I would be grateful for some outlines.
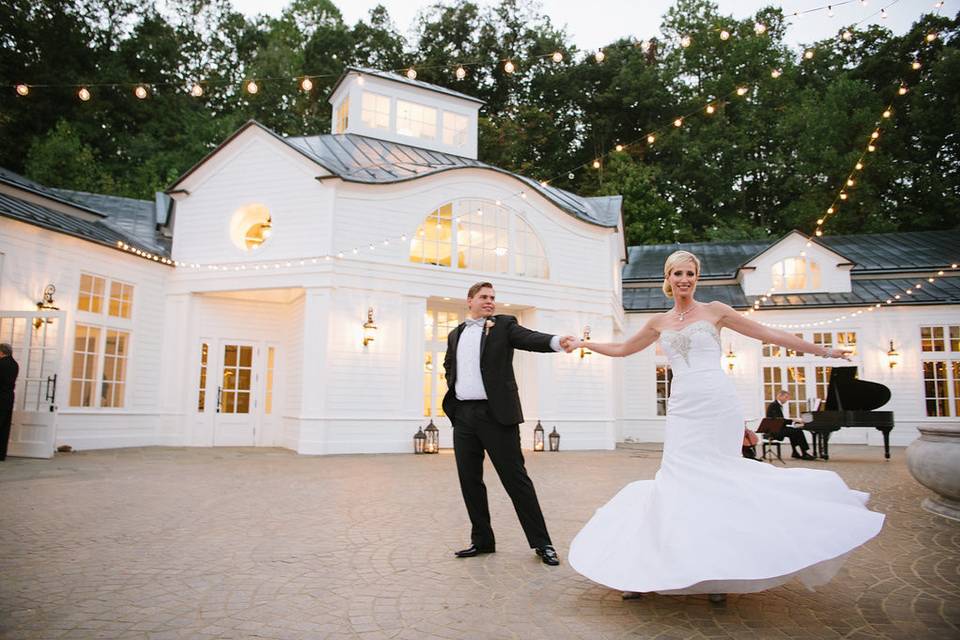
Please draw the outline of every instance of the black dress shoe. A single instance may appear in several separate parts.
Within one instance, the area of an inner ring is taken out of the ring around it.
[[[801,459],[806,460],[815,460],[816,458],[812,455],[808,453],[803,453],[801,457]]]
[[[556,551],[552,545],[547,545],[535,549],[536,554],[540,557],[543,563],[552,566],[556,566],[560,563],[558,555]]]
[[[469,547],[455,552],[455,556],[459,558],[468,558],[483,554],[495,553],[495,547],[485,547],[481,548],[471,544]]]
[[[796,459],[802,459],[802,455],[795,451],[791,453],[791,458]]]

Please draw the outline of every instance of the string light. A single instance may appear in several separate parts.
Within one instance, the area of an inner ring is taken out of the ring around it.
[[[755,33],[758,35],[765,33],[767,29],[766,25],[760,22],[756,22],[754,26]]]
[[[914,60],[911,64],[911,68],[914,70],[919,70],[922,66],[920,62],[916,60]]]
[[[552,58],[553,62],[558,63],[562,62],[563,60],[563,56],[561,52],[557,51],[552,54]]]
[[[744,86],[743,86],[736,88],[736,92],[738,96],[743,96],[748,92],[748,88]]]
[[[883,118],[887,119],[891,117],[892,113],[890,109],[887,109],[883,111],[882,116]]]
[[[592,167],[595,169],[599,169],[601,166],[601,165],[600,161],[595,159],[592,163]]]
[[[77,93],[79,99],[85,102],[90,100],[92,96],[90,91],[86,87],[82,87]]]
[[[715,107],[711,104],[708,104],[705,109],[705,112],[712,115],[715,111]]]
[[[602,49],[598,49],[598,50],[594,55],[595,61],[598,63],[602,63],[604,60],[606,56]]]
[[[415,80],[417,76],[417,71],[412,67],[411,67],[407,69],[406,73],[406,77],[411,80]]]
[[[148,92],[145,86],[139,85],[134,89],[134,94],[137,98],[142,100],[148,98]]]
[[[253,95],[257,94],[259,90],[259,86],[255,81],[251,80],[246,85],[246,90],[249,94]]]
[[[855,166],[855,169],[858,170],[862,170],[863,168],[863,166],[862,162],[858,161]]]
[[[902,96],[903,95],[904,95],[908,92],[908,88],[904,85],[901,85],[898,89],[898,94]]]
[[[313,88],[313,84],[312,80],[308,77],[304,77],[300,83],[301,89],[305,92],[310,92]]]
[[[464,67],[462,65],[458,66],[455,72],[455,75],[458,80],[462,80],[466,77],[467,73]]]
[[[683,122],[683,118],[682,117],[678,117],[673,121],[673,125],[678,128],[682,126]]]
[[[680,42],[680,46],[684,48],[685,48],[689,47],[692,41],[691,40],[690,36],[686,35],[685,35],[681,37]]]
[[[190,88],[190,92],[193,97],[202,97],[204,92],[202,85],[198,83],[194,83]]]
[[[770,74],[772,78],[776,79],[780,77],[782,75],[782,71],[779,69],[773,69]]]
[[[515,69],[515,65],[514,64],[511,60],[507,60],[504,65],[504,70],[507,74],[511,74],[514,73]]]
[[[804,52],[803,56],[806,60],[810,60],[814,58],[814,50],[812,49],[808,49]]]
[[[876,151],[876,147],[874,144],[870,144],[867,148],[868,152],[870,152],[872,153]]]
[[[655,143],[656,137],[653,133],[647,135],[646,140],[649,145],[651,145]]]
[[[720,31],[720,39],[724,41],[727,41],[730,37],[730,32],[725,29]]]
[[[16,93],[20,96],[27,96],[30,91],[29,86],[21,83],[16,85],[15,90],[16,88]]]
[[[853,33],[849,30],[844,30],[841,37],[844,41],[849,42],[851,41],[853,37]]]
[[[935,32],[931,32],[926,35],[926,41],[930,43],[931,43],[937,39],[937,33]]]
[[[614,149],[618,152],[622,152],[624,148],[625,147],[621,144],[617,144]]]

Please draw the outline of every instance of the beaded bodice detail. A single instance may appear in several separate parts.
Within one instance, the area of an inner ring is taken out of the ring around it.
[[[719,331],[713,323],[705,320],[698,320],[678,330],[664,329],[660,334],[659,340],[669,359],[671,367],[676,370],[710,368],[719,368],[722,351]]]

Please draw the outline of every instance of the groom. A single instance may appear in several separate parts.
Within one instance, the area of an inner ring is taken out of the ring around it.
[[[529,544],[546,565],[559,565],[559,558],[551,542],[532,482],[526,471],[520,447],[519,426],[523,419],[512,362],[514,349],[539,352],[564,351],[572,338],[539,333],[520,326],[513,315],[495,315],[495,293],[491,282],[480,282],[470,287],[467,295],[468,319],[449,334],[444,366],[448,388],[442,407],[454,426],[454,449],[460,485],[472,526],[471,545],[455,553],[457,557],[464,558],[495,552],[495,537],[491,526],[486,489],[483,479],[484,453],[488,454],[513,504]]]

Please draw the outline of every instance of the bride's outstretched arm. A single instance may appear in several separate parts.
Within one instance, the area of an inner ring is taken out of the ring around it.
[[[848,359],[849,350],[827,348],[804,340],[791,333],[769,327],[745,317],[724,303],[718,302],[713,302],[709,304],[720,312],[720,326],[728,328],[741,334],[768,343],[776,344],[798,352],[807,353],[829,358],[841,358]]]
[[[660,314],[650,318],[644,326],[635,334],[623,342],[598,343],[591,340],[584,341],[577,339],[571,349],[585,347],[594,352],[613,357],[624,357],[642,350],[654,343],[659,336],[659,332],[656,328],[656,321]]]

